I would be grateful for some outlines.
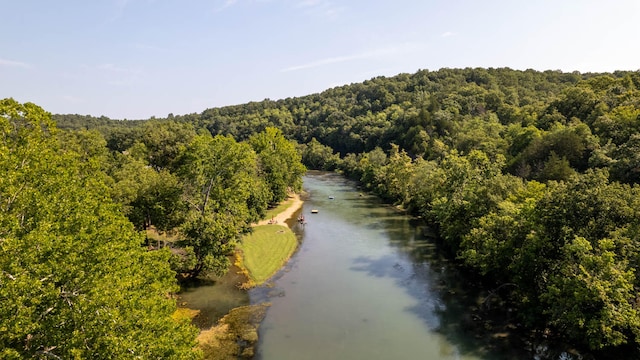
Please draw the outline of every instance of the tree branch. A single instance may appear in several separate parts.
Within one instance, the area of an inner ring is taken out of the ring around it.
[[[53,350],[57,348],[57,346],[51,346],[53,347],[48,347],[43,350],[40,350],[36,351],[36,354],[40,354],[45,356],[48,357],[56,359],[62,359],[62,358],[50,352]]]
[[[14,281],[16,280],[16,277],[13,275],[5,271],[2,272],[10,279]]]
[[[209,199],[211,190],[212,188],[214,177],[212,177],[209,182],[205,196],[204,202],[201,211],[201,212],[203,216]]]
[[[498,291],[502,288],[506,286],[512,286],[517,287],[518,285],[514,283],[506,283],[502,284],[492,291],[489,291],[489,295],[483,300],[482,305],[485,306],[488,300],[494,296],[496,296]]]

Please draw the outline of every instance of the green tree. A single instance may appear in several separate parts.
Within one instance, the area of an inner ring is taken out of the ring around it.
[[[266,186],[258,175],[258,161],[255,153],[249,144],[236,142],[232,137],[219,135],[212,137],[209,133],[196,136],[180,157],[181,168],[179,172],[183,182],[185,192],[183,196],[189,207],[185,223],[181,227],[181,232],[186,238],[185,244],[188,251],[192,251],[196,260],[195,266],[188,270],[188,274],[193,277],[207,271],[223,274],[227,270],[230,263],[228,257],[234,249],[240,234],[249,229],[250,223],[262,217],[266,209],[268,196]]]
[[[463,237],[474,227],[477,220],[492,211],[511,193],[519,183],[507,175],[502,175],[501,169],[504,165],[504,157],[500,156],[493,162],[482,151],[474,150],[467,156],[460,156],[455,153],[449,154],[441,163],[444,179],[440,180],[442,184],[439,192],[432,202],[432,215],[440,227],[440,234],[451,252],[457,254]]]
[[[0,101],[0,195],[0,357],[7,359],[30,358],[82,358],[103,359],[166,358],[185,359],[198,358],[198,353],[194,351],[196,330],[187,323],[174,321],[171,316],[176,307],[169,294],[177,289],[174,274],[168,267],[168,253],[161,251],[148,252],[139,246],[143,239],[110,199],[109,193],[97,166],[83,160],[84,154],[62,149],[55,138],[56,130],[48,114],[32,103],[20,104],[11,99]]]
[[[408,202],[410,196],[408,191],[409,187],[407,186],[413,174],[413,165],[410,157],[404,151],[400,151],[398,145],[392,145],[391,151],[386,165],[381,168],[377,173],[378,178],[376,179],[377,185],[375,189],[378,194],[382,197],[396,203],[403,204]]]
[[[186,206],[182,198],[183,191],[182,186],[177,176],[164,169],[159,171],[149,166],[145,162],[127,154],[116,154],[118,165],[112,172],[112,176],[115,181],[113,188],[113,196],[116,201],[124,206],[125,213],[138,230],[145,230],[152,226],[161,231],[169,231],[180,225],[185,215]]]
[[[301,144],[302,162],[311,169],[322,170],[335,170],[340,161],[339,154],[334,154],[331,148],[318,142],[315,138],[312,138],[310,142],[306,144]]]
[[[617,242],[615,238],[599,240],[595,247],[584,237],[576,237],[562,248],[562,257],[558,271],[550,274],[549,283],[545,291],[542,295],[542,299],[547,305],[545,312],[551,316],[550,323],[568,338],[585,343],[592,349],[599,349],[628,343],[637,339],[640,334],[640,313],[634,301],[636,297],[634,286],[635,278],[634,269],[629,267],[629,263],[616,252]]]
[[[142,127],[141,131],[142,135],[140,140],[145,146],[147,150],[147,157],[146,161],[157,170],[164,169],[174,171],[180,166],[175,162],[182,149],[189,144],[196,134],[192,124],[185,123],[181,123],[173,121],[146,121]]]
[[[545,194],[546,185],[533,181],[524,183],[517,179],[511,178],[514,183],[514,187],[505,200],[498,203],[496,208],[480,218],[475,225],[463,238],[460,257],[464,260],[466,265],[478,270],[481,274],[498,283],[502,284],[514,281],[515,277],[511,270],[514,261],[517,257],[518,251],[531,231],[531,215],[537,203]]]
[[[549,286],[560,286],[559,280],[555,276],[577,266],[587,258],[578,258],[568,253],[575,253],[577,247],[568,252],[578,238],[586,239],[590,244],[589,253],[599,256],[606,255],[603,251],[611,251],[609,247],[599,250],[601,240],[616,239],[616,256],[611,266],[621,266],[626,261],[637,262],[637,247],[632,240],[623,240],[631,234],[630,229],[637,229],[640,221],[634,208],[638,202],[638,190],[618,183],[609,183],[607,172],[602,170],[574,176],[565,182],[550,182],[547,190],[528,215],[528,230],[514,244],[516,251],[510,268],[513,273],[514,282],[518,283],[522,299],[527,299],[527,303],[522,305],[522,315],[527,318],[526,322],[539,325],[545,321],[541,314],[546,311],[557,316],[557,310],[548,310],[553,301],[542,296],[550,291]],[[560,291],[573,291],[562,287]],[[546,320],[553,321],[559,320],[552,318]],[[573,282],[571,286],[576,286],[577,282]],[[563,324],[568,324],[565,318]]]
[[[289,190],[293,191],[297,191],[301,190],[302,184],[302,176],[306,170],[304,166],[301,162],[301,156],[298,152],[294,143],[287,140],[279,129],[268,127],[263,132],[253,135],[249,140],[249,142],[259,157],[264,178],[271,191],[271,198],[269,199],[271,203],[277,203],[285,199]]]
[[[575,170],[571,168],[569,162],[566,157],[560,158],[553,150],[550,154],[549,159],[547,160],[537,176],[538,180],[545,182],[545,181],[554,180],[559,181],[564,180],[568,180],[571,176],[575,174]]]

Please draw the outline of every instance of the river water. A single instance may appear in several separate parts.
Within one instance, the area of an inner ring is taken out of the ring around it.
[[[305,225],[295,224],[294,229],[301,238],[300,249],[272,283],[249,292],[253,303],[268,301],[272,303],[261,326],[257,357],[264,360],[309,359],[503,359],[487,350],[477,338],[464,331],[461,324],[468,322],[468,312],[456,299],[463,297],[464,291],[456,285],[455,275],[437,254],[432,242],[425,239],[410,218],[379,202],[375,197],[360,193],[353,183],[336,174],[324,173],[311,173],[304,178],[305,190],[309,195],[301,211],[308,221]],[[312,208],[319,211],[315,214],[311,213]]]

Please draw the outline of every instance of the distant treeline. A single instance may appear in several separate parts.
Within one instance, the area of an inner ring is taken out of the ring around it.
[[[512,313],[523,327],[538,330],[590,350],[600,357],[635,358],[640,352],[640,277],[636,274],[640,260],[640,88],[640,72],[588,73],[525,70],[468,68],[418,72],[389,78],[379,77],[360,83],[337,87],[318,94],[275,101],[268,100],[144,122],[129,122],[57,114],[53,117],[63,129],[95,128],[104,134],[109,149],[123,151],[156,129],[176,127],[185,122],[214,135],[230,135],[240,142],[269,127],[279,128],[287,139],[296,140],[303,162],[310,168],[342,171],[391,203],[397,204],[426,219],[437,231],[444,250],[466,268],[481,275],[480,281],[491,294],[492,309]],[[149,151],[168,151],[172,145],[169,138],[149,147]]]

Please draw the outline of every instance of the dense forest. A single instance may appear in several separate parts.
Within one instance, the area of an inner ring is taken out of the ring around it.
[[[267,205],[282,199],[288,189],[299,189],[304,167],[341,171],[387,201],[420,217],[434,229],[443,252],[459,263],[488,294],[487,309],[516,315],[518,325],[597,353],[621,358],[640,353],[640,279],[636,273],[640,259],[640,72],[589,73],[501,69],[468,68],[427,70],[338,87],[307,96],[208,109],[204,112],[143,121],[126,121],[78,115],[52,115],[60,131],[54,133],[45,113],[6,99],[2,104],[3,151],[0,166],[12,175],[0,181],[0,194],[3,205],[0,265],[3,271],[0,299],[18,307],[24,296],[39,300],[24,315],[33,328],[18,329],[20,322],[0,330],[0,344],[19,354],[47,351],[50,342],[32,336],[47,325],[40,320],[74,308],[62,294],[75,288],[50,274],[56,262],[42,260],[81,244],[91,244],[91,256],[100,246],[135,252],[140,258],[155,257],[156,277],[167,270],[166,262],[183,276],[196,276],[203,271],[224,271],[237,234],[248,230],[248,224],[262,215]],[[152,226],[161,231],[179,230],[184,236],[180,254],[135,249],[136,232]],[[64,242],[49,240],[32,259],[17,256],[51,226],[61,229]],[[119,240],[97,236],[105,219],[126,230],[128,246]],[[166,292],[141,270],[136,283]],[[38,189],[38,196],[25,197],[24,185]],[[15,309],[2,305],[2,318]],[[101,215],[102,208],[113,208],[114,215]],[[86,238],[72,238],[79,226]],[[26,180],[34,177],[43,184],[37,187]],[[49,179],[59,171],[65,176],[57,180]],[[63,223],[83,219],[87,225]],[[51,159],[38,156],[43,148]],[[39,263],[39,270],[25,270]]]
[[[262,218],[269,204],[281,202],[289,191],[299,191],[304,170],[294,143],[286,140],[279,129],[268,128],[239,143],[229,135],[213,135],[185,123],[145,128],[142,137],[133,141],[123,151],[111,151],[106,140],[99,132],[83,130],[60,131],[51,119],[51,115],[33,103],[20,104],[9,98],[0,101],[0,238],[0,359],[38,358],[73,359],[188,359],[201,357],[194,341],[198,331],[188,320],[176,316],[176,301],[172,296],[178,290],[177,279],[193,278],[209,272],[219,274],[226,272],[235,247],[242,234],[250,231],[250,224]],[[150,234],[172,234],[171,247],[150,238]]]

